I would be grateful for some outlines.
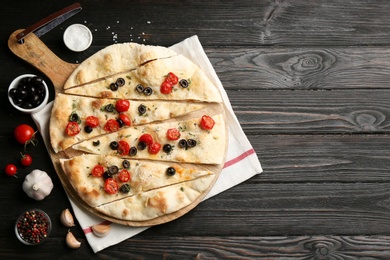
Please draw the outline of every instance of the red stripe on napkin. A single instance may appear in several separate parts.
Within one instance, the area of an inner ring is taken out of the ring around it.
[[[225,163],[223,167],[223,169],[224,169],[233,165],[241,161],[247,157],[255,153],[255,151],[253,148],[236,157],[226,162]]]
[[[88,227],[83,229],[84,234],[88,234],[93,232],[92,229],[92,227]],[[108,225],[109,225],[113,222],[108,221],[104,221],[99,224]]]

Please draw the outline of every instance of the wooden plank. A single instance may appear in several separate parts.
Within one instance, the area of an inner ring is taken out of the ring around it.
[[[206,46],[313,46],[388,45],[390,41],[390,19],[388,15],[389,1],[373,1],[357,0],[350,2],[329,1],[325,3],[319,0],[311,1],[256,1],[252,0],[234,1],[197,1],[183,2],[161,1],[131,1],[133,2],[125,8],[123,2],[111,2],[108,9],[106,2],[82,3],[82,13],[65,22],[53,31],[45,39],[48,45],[58,45],[58,40],[66,27],[72,23],[82,23],[88,25],[93,32],[97,32],[94,38],[94,45],[106,46],[108,42],[138,41],[152,44],[171,45],[184,38],[197,34]],[[41,12],[37,12],[38,8],[34,3],[25,2],[22,8],[19,2],[11,1],[5,1],[3,5],[3,13],[11,13],[16,17],[25,17],[16,21],[12,19],[5,19],[0,35],[10,35],[3,30],[9,29],[14,30],[23,28],[66,6],[64,3],[47,2]],[[26,17],[25,10],[36,10]]]
[[[248,137],[258,156],[264,171],[260,176],[249,181],[260,185],[264,183],[301,183],[310,182],[314,183],[333,182],[347,183],[350,182],[380,182],[389,183],[390,155],[390,137],[386,135],[329,135],[325,136],[315,135],[250,135]]]
[[[388,101],[390,97],[390,90],[354,90],[353,92],[346,90],[320,91],[307,91],[303,90],[291,91],[256,91],[246,90],[234,91],[228,90],[227,93],[230,98],[233,109],[241,124],[246,134],[252,135],[255,134],[374,134],[389,133],[390,129],[390,106]]]
[[[385,47],[369,47],[365,48],[355,47],[321,47],[311,48],[293,47],[287,48],[206,48],[206,52],[222,82],[225,88],[231,90],[296,90],[300,89],[309,90],[358,89],[388,89],[390,85],[390,49]]]

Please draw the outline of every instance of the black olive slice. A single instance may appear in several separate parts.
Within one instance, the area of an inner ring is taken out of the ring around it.
[[[147,147],[146,143],[141,141],[141,142],[138,143],[137,147],[139,150],[143,150]]]
[[[189,84],[188,80],[184,79],[181,79],[179,82],[180,86],[183,88],[188,88]]]
[[[128,160],[124,160],[122,163],[122,166],[127,169],[130,168],[130,162]]]
[[[131,147],[129,151],[129,155],[131,156],[135,156],[137,153],[137,148],[135,147]]]
[[[103,173],[103,178],[106,179],[110,178],[113,176],[107,171]]]
[[[75,122],[80,123],[81,121],[79,115],[75,112],[73,111],[70,116],[69,119],[70,122]]]
[[[169,144],[165,144],[163,147],[163,151],[166,153],[170,153],[172,150],[172,146]]]
[[[85,126],[84,129],[85,132],[87,133],[91,133],[93,130],[93,128],[89,126]]]
[[[190,147],[195,147],[197,143],[196,140],[192,139],[188,139],[187,142],[187,146]]]
[[[130,185],[126,183],[127,184],[123,184],[120,188],[120,192],[125,193],[125,194],[130,192]]]
[[[113,112],[115,110],[115,106],[112,104],[107,104],[104,108],[105,111],[109,112]]]
[[[123,127],[124,123],[122,119],[121,118],[117,118],[116,120],[118,123],[120,128]]]
[[[174,167],[168,167],[166,171],[166,174],[169,176],[171,176],[175,175],[176,171]]]
[[[180,148],[187,148],[188,145],[187,140],[183,139],[180,139],[178,144]]]
[[[118,89],[118,85],[115,83],[111,83],[109,87],[111,91],[117,91]]]
[[[93,141],[92,145],[93,143],[93,146],[99,146],[100,145],[100,141],[98,140],[94,141]]]
[[[143,93],[144,89],[144,86],[142,84],[138,84],[136,87],[136,91],[140,93]]]
[[[116,81],[116,85],[119,87],[126,85],[125,84],[125,80],[122,78],[118,78]]]
[[[148,96],[152,95],[153,91],[154,90],[150,87],[146,87],[143,91],[143,93],[147,96]]]
[[[114,166],[109,166],[108,168],[108,172],[111,176],[117,174],[119,172],[119,168],[117,166],[113,165]]]
[[[141,104],[140,106],[139,104],[138,111],[140,115],[142,115],[146,113],[146,109],[147,110],[145,105]]]
[[[113,150],[117,150],[119,147],[119,146],[118,142],[114,141],[113,140],[110,144],[110,148]]]

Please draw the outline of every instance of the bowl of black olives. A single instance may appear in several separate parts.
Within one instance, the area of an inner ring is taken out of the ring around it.
[[[23,74],[12,81],[9,87],[8,92],[8,96],[11,104],[18,110],[25,113],[30,114],[40,111],[47,104],[49,96],[49,91],[47,85],[42,78],[33,74]]]

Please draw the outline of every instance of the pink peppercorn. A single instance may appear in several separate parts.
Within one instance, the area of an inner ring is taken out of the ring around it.
[[[37,209],[32,209],[34,210],[29,210],[24,212],[18,219],[16,223],[15,230],[16,234],[22,243],[29,245],[35,245],[40,243],[44,241],[48,237],[51,230],[51,222],[49,217],[46,213],[42,211]]]

